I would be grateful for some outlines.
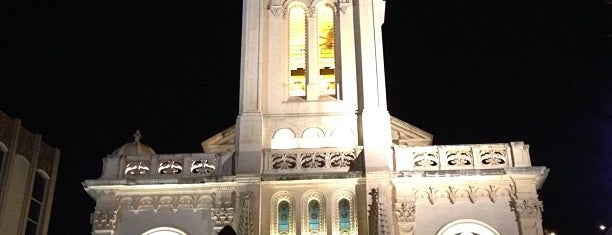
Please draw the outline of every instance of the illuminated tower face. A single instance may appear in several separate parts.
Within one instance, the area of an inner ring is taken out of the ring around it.
[[[240,108],[237,123],[237,145],[240,158],[237,172],[257,172],[262,149],[320,148],[332,147],[363,146],[367,151],[377,144],[379,149],[388,149],[390,142],[389,116],[386,107],[386,102],[380,30],[384,16],[384,1],[375,1],[358,5],[349,0],[244,0]],[[384,151],[380,151],[375,155],[382,155]]]

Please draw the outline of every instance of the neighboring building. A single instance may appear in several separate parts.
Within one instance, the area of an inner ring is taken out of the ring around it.
[[[20,120],[12,118],[0,111],[0,226],[1,234],[30,235],[42,235],[47,234],[58,168],[60,150],[44,143],[39,134],[33,134],[23,127]]]
[[[97,201],[91,220],[93,234],[187,234],[191,235],[210,234],[230,225],[239,234],[390,234],[444,235],[469,234],[492,235],[543,234],[541,215],[542,205],[537,193],[548,173],[548,168],[531,166],[528,146],[521,142],[489,144],[432,146],[432,135],[392,116],[387,112],[381,28],[384,18],[385,1],[327,0],[244,0],[239,113],[236,125],[202,142],[203,153],[181,154],[158,154],[142,143],[138,132],[134,140],[104,158],[103,175],[98,179],[84,181],[85,190]]]

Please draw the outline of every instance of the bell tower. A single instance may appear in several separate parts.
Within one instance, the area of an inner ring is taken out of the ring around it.
[[[258,174],[261,168],[262,149],[279,149],[363,146],[366,169],[377,171],[388,171],[391,139],[390,116],[387,112],[381,30],[384,19],[385,2],[381,0],[360,1],[356,0],[244,0],[243,13],[239,114],[237,120],[237,174]]]

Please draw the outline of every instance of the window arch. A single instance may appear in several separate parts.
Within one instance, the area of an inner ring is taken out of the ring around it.
[[[289,95],[296,97],[306,97],[306,73],[307,71],[306,66],[307,62],[306,29],[306,8],[303,4],[296,2],[293,3],[288,6],[289,24],[289,68],[290,72],[289,81]]]
[[[319,192],[308,192],[303,195],[302,200],[302,234],[315,234],[326,233],[325,212],[325,198],[323,194]]]
[[[271,211],[270,228],[271,234],[288,235],[295,235],[294,210],[294,200],[290,193],[285,191],[281,191],[283,192],[278,192],[272,196],[270,205],[271,203],[270,213]]]
[[[313,5],[307,6],[299,1],[292,1],[287,6],[288,37],[289,79],[288,83],[289,91],[289,97],[300,97],[309,100],[317,100],[321,97],[338,97],[338,81],[336,69],[337,42],[336,37],[337,29],[336,25],[337,19],[337,13],[334,4],[330,1],[314,1]]]
[[[275,131],[272,138],[271,147],[273,149],[285,149],[296,148],[298,144],[297,143],[296,135],[295,134],[291,129],[287,128],[282,128]]]
[[[300,143],[300,147],[303,148],[314,148],[323,147],[326,143],[325,133],[320,128],[316,127],[309,127],[311,128],[307,128],[302,134],[302,137]]]
[[[334,234],[342,234],[340,235],[349,234],[357,234],[357,223],[354,204],[355,199],[354,195],[351,191],[345,190],[340,190],[335,192],[332,198],[334,203],[332,203],[333,222],[332,229]]]
[[[170,227],[159,227],[147,231],[142,234],[143,235],[186,235],[188,234],[178,229]]]
[[[457,220],[450,223],[441,228],[436,235],[470,235],[474,234],[483,235],[501,235],[496,230],[487,224],[477,220],[465,219],[460,219],[462,220]]]

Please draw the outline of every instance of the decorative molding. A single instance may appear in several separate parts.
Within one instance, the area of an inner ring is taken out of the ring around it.
[[[92,226],[92,230],[114,230],[117,220],[117,211],[94,211],[90,216],[90,222]]]
[[[529,199],[527,200],[515,200],[511,202],[511,206],[512,210],[516,213],[519,218],[519,219],[532,218],[541,218],[541,214],[543,211],[543,202],[536,199]]]
[[[240,200],[239,204],[240,206],[240,216],[238,228],[239,234],[251,234],[252,232],[252,222],[251,207],[252,193],[250,192],[241,192],[239,196]]]
[[[398,222],[415,222],[415,216],[416,208],[414,203],[395,203],[394,206],[394,213]]]
[[[386,213],[383,205],[380,200],[380,193],[378,188],[372,188],[368,194],[370,195],[371,203],[367,206],[369,206],[368,216],[369,226],[369,234],[377,234],[381,235],[388,234],[389,227],[388,222],[386,218]]]
[[[336,8],[340,10],[343,14],[346,13],[347,9],[353,4],[349,1],[351,0],[338,0],[335,4]]]
[[[215,230],[219,229],[219,230],[223,227],[227,225],[231,225],[233,223],[234,217],[234,208],[211,208],[211,217]]]
[[[285,10],[283,6],[275,5],[270,5],[268,8],[273,15],[277,17],[279,17],[285,15]]]
[[[426,200],[433,205],[440,202],[440,200],[447,201],[452,204],[462,201],[468,201],[472,203],[482,200],[486,200],[495,203],[499,201],[499,199],[504,198],[511,200],[516,198],[511,185],[504,187],[497,185],[462,185],[458,186],[452,185],[454,186],[429,187],[417,190],[413,194],[417,200]],[[409,194],[404,196],[410,196]]]
[[[157,211],[167,209],[176,212],[179,210],[189,209],[195,212],[199,210],[213,208],[213,204],[226,205],[231,205],[231,202],[226,201],[230,199],[215,199],[215,193],[208,194],[190,194],[168,195],[139,195],[123,196],[117,197],[117,210],[123,209],[137,213],[144,211],[150,211],[159,212]]]

